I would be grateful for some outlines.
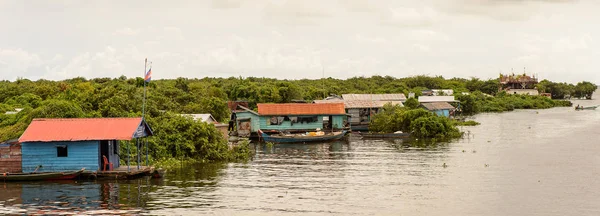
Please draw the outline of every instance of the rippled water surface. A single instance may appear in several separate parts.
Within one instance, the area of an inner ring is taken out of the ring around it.
[[[0,183],[0,213],[27,214],[65,213],[84,214],[219,215],[600,215],[600,111],[575,111],[571,108],[557,108],[545,110],[522,110],[498,114],[485,114],[474,116],[482,125],[462,128],[469,135],[458,141],[428,145],[399,140],[365,140],[356,135],[346,141],[305,145],[299,144],[276,145],[272,147],[255,146],[257,153],[253,161],[246,164],[213,164],[192,166],[169,171],[164,180],[142,179],[127,181],[12,183]],[[595,101],[575,101],[576,104],[593,105]]]

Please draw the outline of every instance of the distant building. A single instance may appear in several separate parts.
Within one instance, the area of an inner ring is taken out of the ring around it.
[[[14,111],[8,111],[4,113],[7,115],[13,115],[18,113],[24,109],[21,108],[15,108]]]
[[[458,102],[455,98],[454,96],[421,96],[417,98],[420,103],[443,102]]]
[[[427,110],[432,112],[439,116],[442,116],[449,117],[454,113],[455,107],[454,107],[450,104],[446,102],[432,102],[430,103],[422,103],[421,106]]]
[[[210,114],[180,114],[183,116],[192,117],[194,120],[203,122],[215,124],[220,123],[218,122],[217,122],[215,118]]]
[[[451,89],[431,89],[432,93],[432,96],[450,96],[454,95],[454,91]]]
[[[500,91],[504,91],[508,94],[531,95],[540,95],[536,87],[538,83],[538,79],[535,75],[529,76],[525,74],[515,75],[516,74],[508,75],[503,75],[501,74],[499,79],[500,87]]]
[[[381,101],[406,101],[406,98],[407,99],[405,95],[401,93],[396,93],[394,94],[342,94],[342,96],[343,100],[347,101],[352,100],[362,100]]]

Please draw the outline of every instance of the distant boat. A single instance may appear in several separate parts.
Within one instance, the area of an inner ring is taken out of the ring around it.
[[[266,142],[283,143],[297,143],[327,141],[339,140],[348,132],[345,130],[335,132],[327,133],[323,135],[314,135],[314,136],[302,134],[295,134],[273,135],[265,134],[262,130],[258,130],[259,134],[262,139]]]
[[[0,181],[43,181],[48,180],[46,181],[59,180],[70,180],[76,178],[86,169],[82,169],[78,171],[62,172],[52,172],[30,173],[0,173]]]
[[[359,132],[360,135],[364,138],[406,138],[410,136],[410,133],[363,133]]]
[[[600,106],[600,105],[596,105],[597,106],[591,106],[587,107],[581,106],[577,106],[576,105],[575,110],[594,110],[599,106]]]

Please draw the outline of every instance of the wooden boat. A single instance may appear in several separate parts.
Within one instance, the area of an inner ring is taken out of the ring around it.
[[[592,106],[588,107],[580,106],[575,107],[575,110],[594,110],[600,105],[595,105],[597,106]]]
[[[82,169],[78,171],[62,172],[52,172],[30,173],[2,173],[0,176],[0,181],[42,181],[65,180],[70,180],[76,178],[86,169]]]
[[[314,142],[318,142],[338,140],[342,138],[347,132],[346,130],[339,131],[330,133],[329,134],[313,136],[300,134],[278,135],[271,135],[267,134],[260,130],[259,129],[259,134],[262,139],[266,142],[283,143],[293,143]]]
[[[120,167],[113,169],[115,170],[105,171],[85,172],[81,175],[85,178],[102,180],[105,179],[134,179],[146,176],[151,176],[155,169],[154,167],[148,166],[140,166],[139,169],[135,166],[131,166],[128,170],[128,166],[120,166]]]
[[[410,136],[410,133],[363,133],[359,132],[360,135],[364,138],[406,138]]]

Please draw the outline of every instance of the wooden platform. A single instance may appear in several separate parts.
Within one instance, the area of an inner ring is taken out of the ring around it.
[[[110,171],[104,171],[86,172],[81,175],[85,178],[96,179],[132,179],[150,175],[155,171],[154,167],[148,166],[140,166],[140,169],[136,166],[129,166],[129,170],[127,166],[122,166]]]

